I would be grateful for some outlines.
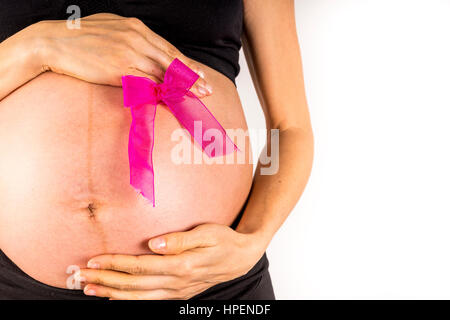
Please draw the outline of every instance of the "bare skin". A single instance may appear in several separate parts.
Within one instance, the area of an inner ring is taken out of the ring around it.
[[[246,273],[257,262],[301,195],[308,179],[312,165],[313,151],[313,137],[305,95],[300,52],[295,25],[293,0],[245,0],[245,26],[244,49],[265,115],[268,129],[280,129],[280,169],[276,175],[260,175],[258,169],[254,178],[251,194],[242,219],[237,229],[233,230],[224,224],[208,223],[202,224],[189,231],[171,233],[151,239],[148,243],[149,248],[160,255],[101,255],[92,258],[88,264],[90,268],[82,269],[78,276],[86,283],[85,294],[120,299],[187,299],[218,283],[233,279]],[[50,60],[42,64],[24,63],[21,71],[0,88],[4,96],[29,79],[45,65],[52,69]],[[5,45],[0,50],[0,57],[9,55],[13,50]],[[17,65],[17,61],[0,63],[0,70],[7,70],[7,65]],[[67,73],[78,73],[78,67]],[[281,104],[278,97],[284,97]],[[55,68],[60,72],[65,68]]]

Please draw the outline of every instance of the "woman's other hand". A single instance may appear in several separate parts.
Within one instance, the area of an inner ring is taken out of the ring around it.
[[[42,71],[50,71],[71,76],[88,82],[107,85],[121,86],[121,77],[126,74],[147,77],[157,82],[162,82],[166,69],[176,57],[201,76],[191,89],[199,97],[211,94],[212,90],[203,78],[204,73],[200,64],[186,57],[174,46],[151,30],[137,18],[129,18],[107,13],[100,13],[80,19],[80,28],[68,28],[65,20],[59,20],[41,21],[31,26],[29,31],[33,32],[39,43],[40,60],[42,67]]]
[[[85,284],[84,290],[85,294],[124,300],[135,300],[188,299],[217,284],[234,279],[247,273],[263,255],[268,243],[267,239],[263,239],[255,234],[248,234],[240,233],[227,226],[215,224],[203,224],[189,231],[171,233],[154,238],[149,241],[149,248],[158,255],[131,256],[127,255],[103,255],[94,257],[89,261],[87,269],[82,269],[76,275],[77,280]]]

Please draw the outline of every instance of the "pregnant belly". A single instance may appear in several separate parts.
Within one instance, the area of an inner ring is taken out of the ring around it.
[[[47,72],[31,81],[0,102],[0,248],[25,272],[40,282],[57,287],[67,287],[67,280],[76,266],[85,267],[88,260],[93,256],[106,253],[136,254],[150,254],[146,243],[151,237],[169,232],[186,230],[203,223],[231,224],[243,206],[251,185],[252,167],[247,158],[250,153],[248,137],[235,141],[246,157],[246,162],[213,163],[202,161],[204,155],[187,134],[173,135],[181,126],[165,106],[158,105],[155,123],[155,143],[153,152],[155,173],[156,207],[152,206],[130,186],[127,146],[131,118],[129,109],[123,107],[121,88],[91,84],[70,77]],[[214,87],[214,94],[202,100],[225,128],[246,129],[246,123],[235,87],[226,77],[206,67],[206,78]],[[180,138],[184,143],[180,149]]]

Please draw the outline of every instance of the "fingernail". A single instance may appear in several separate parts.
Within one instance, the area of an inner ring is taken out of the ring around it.
[[[207,90],[206,89],[202,87],[198,87],[198,90],[200,94],[205,95],[207,94]]]
[[[166,243],[164,239],[160,238],[156,238],[156,239],[151,240],[151,247],[157,249],[161,249],[166,247]]]
[[[209,94],[213,93],[212,92],[212,88],[211,85],[207,84],[206,83],[205,87]]]
[[[101,268],[100,267],[100,264],[94,261],[89,261],[87,265],[88,268],[97,269]]]
[[[90,296],[94,296],[96,293],[94,289],[87,289],[87,290],[85,289],[89,287],[85,287],[84,292],[85,294]]]

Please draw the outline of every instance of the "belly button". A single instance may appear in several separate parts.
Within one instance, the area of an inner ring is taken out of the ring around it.
[[[88,207],[87,207],[89,214],[89,215],[91,218],[95,218],[95,213],[93,213],[97,210],[96,209],[93,203],[89,203]]]

